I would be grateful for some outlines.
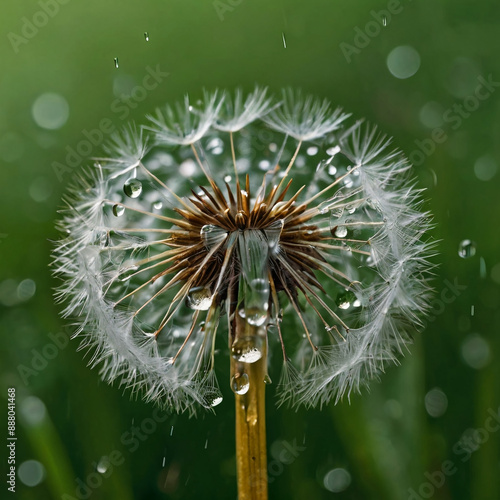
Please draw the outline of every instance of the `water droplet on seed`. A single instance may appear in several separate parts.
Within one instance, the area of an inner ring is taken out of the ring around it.
[[[458,253],[461,258],[468,258],[473,257],[476,253],[476,244],[472,241],[468,239],[461,241],[459,245]]]
[[[344,226],[338,226],[335,230],[335,236],[339,238],[343,238],[347,236],[347,228]]]
[[[235,394],[239,395],[243,395],[247,393],[250,387],[248,375],[244,373],[239,376],[233,376],[231,380],[231,388]]]
[[[142,184],[139,180],[134,178],[130,178],[125,182],[123,190],[126,195],[131,198],[137,198],[142,192]]]
[[[339,295],[336,300],[336,303],[339,308],[344,310],[349,309],[356,299],[356,297],[354,293],[350,291],[347,292]]]
[[[267,385],[271,385],[272,383],[272,381],[269,375],[267,373],[264,377],[264,383]]]
[[[160,201],[158,201],[153,204],[153,208],[156,210],[161,210],[163,207],[163,203]]]
[[[123,215],[125,211],[125,207],[123,205],[119,204],[115,204],[112,209],[113,214],[114,216],[119,217]]]
[[[212,295],[210,289],[207,287],[195,287],[190,290],[186,298],[187,306],[195,310],[208,310],[212,303]]]

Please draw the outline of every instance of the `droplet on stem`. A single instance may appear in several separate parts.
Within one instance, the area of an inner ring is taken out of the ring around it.
[[[233,376],[231,380],[231,388],[235,394],[239,395],[243,395],[247,393],[250,387],[248,375],[245,373],[241,373],[243,374]]]
[[[262,354],[263,338],[260,336],[245,336],[247,337],[237,338],[232,345],[231,350],[233,358],[238,362],[247,363],[254,363],[262,358]]]

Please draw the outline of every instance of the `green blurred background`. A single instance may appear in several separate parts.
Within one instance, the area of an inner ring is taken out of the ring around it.
[[[275,407],[274,385],[268,391],[269,498],[318,499],[493,499],[500,498],[500,365],[500,257],[499,253],[500,123],[500,59],[499,55],[500,5],[497,1],[319,1],[184,0],[112,1],[42,0],[3,3],[0,25],[0,189],[0,279],[2,478],[7,472],[7,387],[16,388],[17,434],[17,499],[236,499],[232,394],[220,375],[225,398],[215,414],[192,419],[155,412],[154,406],[130,399],[129,392],[102,384],[73,340],[66,345],[67,333],[51,293],[56,283],[49,270],[51,242],[61,196],[78,167],[61,168],[70,148],[85,150],[86,131],[96,139],[100,128],[121,127],[129,118],[141,122],[156,106],[182,98],[186,91],[198,96],[203,88],[252,88],[255,82],[277,90],[284,86],[300,87],[380,126],[416,162],[415,171],[435,219],[434,237],[440,241],[432,316],[424,333],[416,336],[413,351],[362,394],[322,410],[298,411]],[[149,67],[166,74],[151,91],[140,90]],[[98,138],[79,162],[82,166],[101,151]],[[273,366],[270,375],[277,381],[279,367]],[[0,496],[8,499],[4,479]]]

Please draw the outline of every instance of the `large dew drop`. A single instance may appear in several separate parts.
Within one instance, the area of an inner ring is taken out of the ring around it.
[[[212,303],[212,295],[210,289],[207,287],[193,287],[188,293],[186,300],[188,307],[195,310],[208,310]]]
[[[137,198],[142,192],[142,184],[139,180],[134,178],[130,178],[124,183],[124,187],[123,189],[125,194],[130,198]]]
[[[243,395],[247,393],[250,387],[248,375],[244,373],[239,376],[233,376],[231,380],[231,388],[234,393],[238,395]]]
[[[249,336],[236,339],[231,348],[232,356],[236,361],[244,363],[254,363],[262,358],[262,353],[263,339],[259,336]]]
[[[347,228],[344,226],[338,226],[335,230],[335,236],[339,238],[343,238],[347,236]]]
[[[476,244],[472,241],[468,239],[467,239],[460,242],[458,250],[458,253],[461,258],[468,258],[473,257],[476,253]]]

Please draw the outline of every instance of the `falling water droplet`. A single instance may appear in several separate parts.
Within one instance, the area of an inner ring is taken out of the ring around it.
[[[239,395],[243,395],[247,393],[250,387],[248,375],[244,373],[239,376],[233,376],[231,380],[231,388],[235,394]]]
[[[282,32],[282,35],[283,45],[285,49],[287,48],[285,36],[284,32]]]
[[[468,239],[467,239],[460,242],[458,250],[458,253],[461,258],[468,258],[473,257],[476,253],[476,244],[472,241]]]
[[[112,209],[114,216],[119,217],[123,215],[125,211],[125,207],[123,205],[119,204],[115,204]]]
[[[96,467],[97,472],[104,474],[108,470],[110,463],[108,458],[106,457],[102,457],[98,463]]]
[[[148,32],[144,32],[144,37],[146,42],[150,41],[149,40],[149,34]]]
[[[387,26],[387,17],[384,15],[382,18],[382,23],[384,27]]]
[[[128,197],[133,198],[137,198],[142,192],[142,182],[137,179],[133,178],[129,178],[125,183],[123,188],[124,192]]]
[[[335,236],[339,238],[343,238],[347,236],[347,228],[344,226],[338,226],[335,230]]]
[[[119,62],[117,56],[116,58],[115,56],[114,61],[115,68],[119,68]]]
[[[189,290],[186,300],[187,306],[195,310],[208,310],[212,303],[212,295],[209,287],[195,287]]]
[[[263,338],[260,336],[246,336],[235,340],[231,348],[232,356],[236,361],[244,363],[253,363],[259,360],[262,356]]]

